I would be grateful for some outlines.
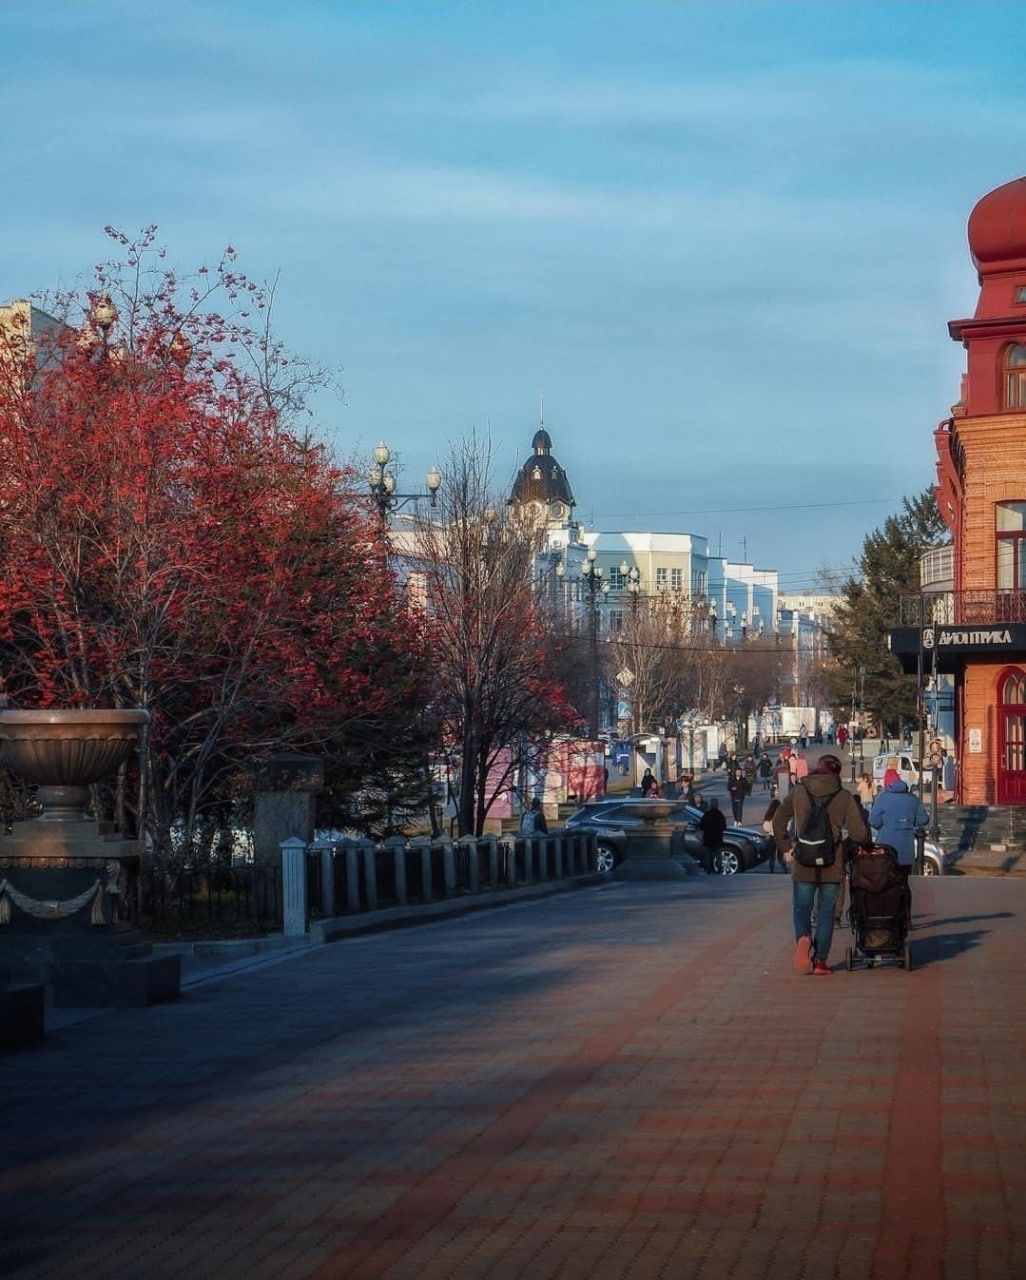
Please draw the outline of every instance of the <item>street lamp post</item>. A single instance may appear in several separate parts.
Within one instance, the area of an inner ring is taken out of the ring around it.
[[[744,686],[740,684],[734,684],[733,691],[735,696],[736,712],[737,718],[736,723],[737,727],[738,749],[744,749],[747,745],[747,719],[744,713]]]
[[[387,469],[391,456],[391,449],[382,441],[373,451],[373,463],[368,475],[370,493],[377,509],[381,527],[386,527],[390,513],[414,501],[429,500],[432,507],[437,506],[437,494],[442,481],[441,473],[434,464],[425,476],[426,493],[405,494],[396,492],[396,480],[394,472]]]
[[[598,603],[609,591],[609,582],[602,582],[603,568],[595,563],[596,553],[594,548],[589,548],[582,572],[589,594],[590,649],[589,730],[589,741],[596,741],[598,734],[599,679],[598,665]]]
[[[710,604],[708,612],[708,618],[710,629],[715,637],[718,619],[717,609],[715,599]]]
[[[695,775],[695,758],[694,754],[695,744],[695,732],[700,721],[696,708],[691,708],[678,720],[678,727],[687,729],[689,736],[688,765],[688,774],[693,782]]]
[[[634,566],[629,566],[627,562],[623,561],[620,567],[621,577],[626,580],[627,589],[630,595],[631,614],[632,622],[636,620],[639,594],[640,590],[640,571]]]

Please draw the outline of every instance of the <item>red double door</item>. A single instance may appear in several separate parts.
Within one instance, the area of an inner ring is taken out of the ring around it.
[[[1001,673],[998,683],[998,705],[997,709],[999,744],[997,791],[997,803],[1001,805],[1026,805],[1026,673],[1018,668],[1010,668]]]

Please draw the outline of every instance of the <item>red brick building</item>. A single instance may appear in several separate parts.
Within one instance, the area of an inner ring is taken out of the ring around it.
[[[960,401],[936,431],[939,506],[953,536],[953,580],[946,591],[930,598],[924,627],[916,639],[924,666],[954,675],[956,753],[959,763],[957,800],[966,805],[1026,805],[1026,176],[991,191],[974,207],[968,222],[969,247],[981,290],[973,318],[951,321],[948,332],[967,352]]]

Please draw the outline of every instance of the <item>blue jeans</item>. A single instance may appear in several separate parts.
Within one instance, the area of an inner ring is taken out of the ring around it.
[[[816,909],[816,924],[813,948],[815,959],[825,964],[830,951],[834,926],[834,914],[839,888],[838,882],[816,883],[792,880],[793,916],[796,941],[803,936],[809,936],[812,932],[811,918],[814,905]]]

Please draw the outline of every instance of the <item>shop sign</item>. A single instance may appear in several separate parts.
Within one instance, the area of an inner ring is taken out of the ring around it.
[[[922,632],[922,649],[928,653],[934,650],[946,652],[992,650],[1018,650],[1026,648],[1026,626],[1019,625],[1009,626],[958,626],[935,628],[924,628]]]

